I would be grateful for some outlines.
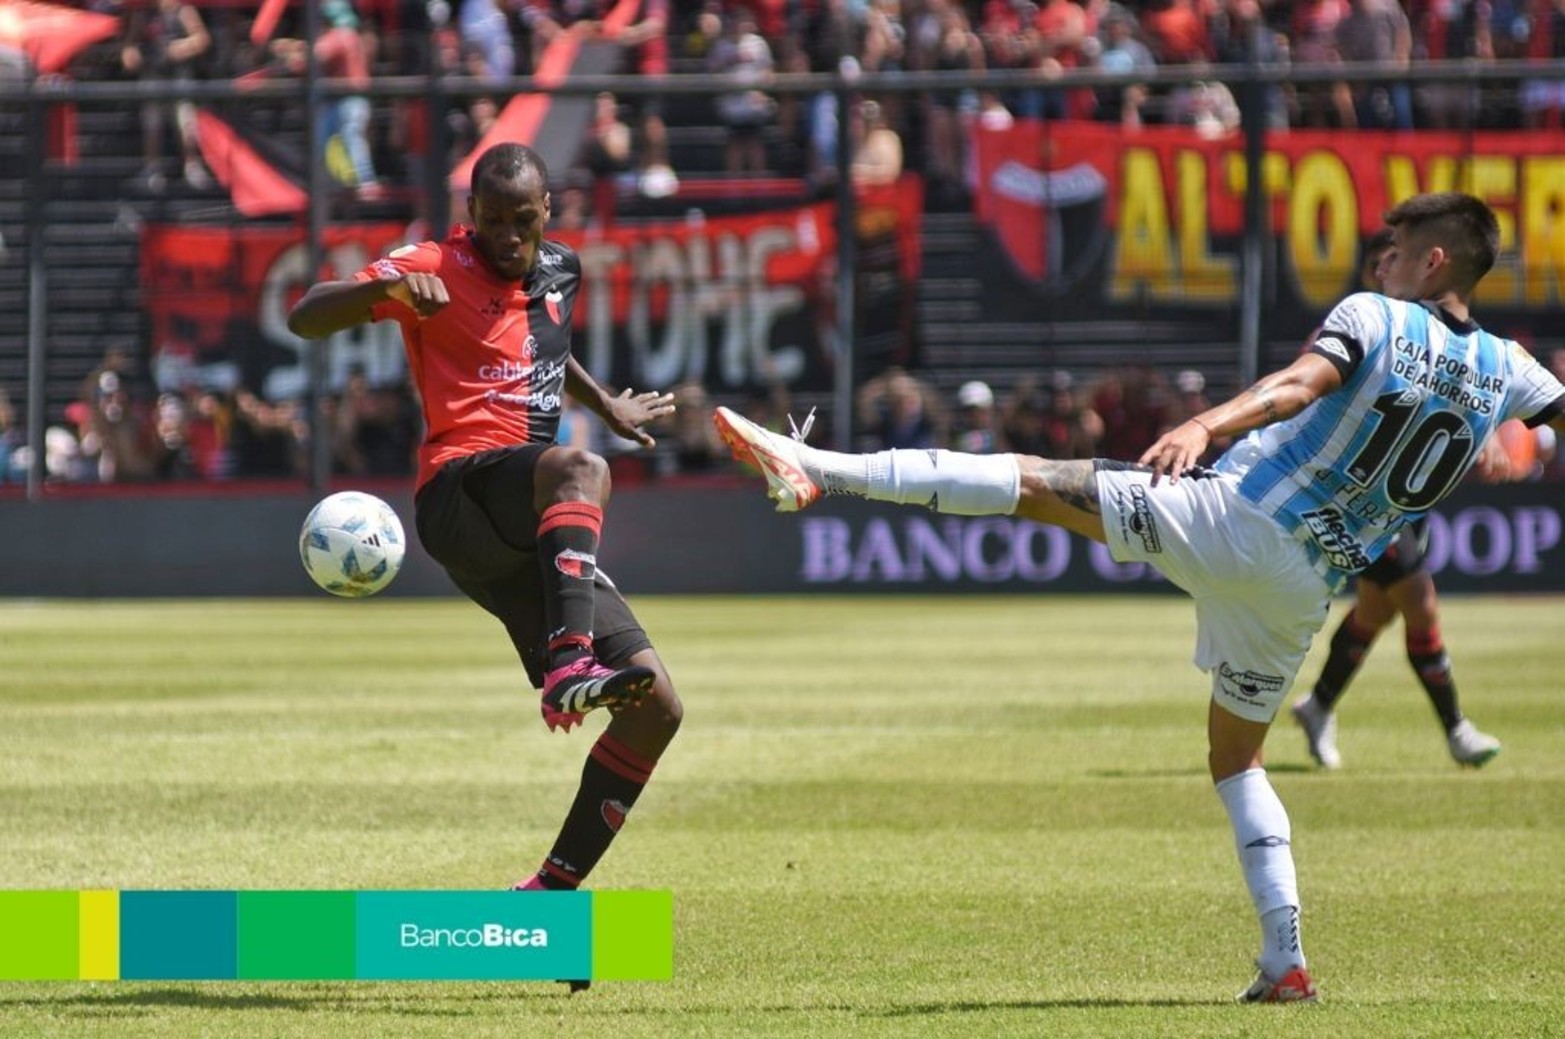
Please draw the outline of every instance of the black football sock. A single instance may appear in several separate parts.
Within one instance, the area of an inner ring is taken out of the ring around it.
[[[1408,633],[1406,643],[1408,658],[1443,726],[1448,733],[1460,723],[1463,717],[1459,707],[1448,655],[1440,632],[1436,628],[1420,635]]]
[[[657,762],[633,751],[605,731],[595,743],[583,768],[581,784],[556,841],[538,875],[543,886],[553,889],[575,889],[595,866],[609,847],[648,780]]]
[[[1349,611],[1332,637],[1328,659],[1311,695],[1318,705],[1327,711],[1331,710],[1355,675],[1377,632],[1366,631],[1358,625],[1355,611]]]
[[[595,557],[602,526],[602,509],[595,504],[583,501],[567,501],[548,506],[542,514],[537,536],[540,565],[543,569],[545,614],[551,668],[559,667],[592,651],[592,626],[594,618],[594,581],[596,570]]]

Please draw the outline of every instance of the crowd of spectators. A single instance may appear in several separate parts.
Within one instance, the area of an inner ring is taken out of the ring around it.
[[[678,175],[734,173],[833,174],[837,98],[776,95],[765,88],[778,73],[1019,70],[1034,73],[1037,85],[1001,92],[961,89],[873,97],[882,126],[905,147],[908,167],[926,173],[937,188],[961,195],[965,177],[964,139],[970,126],[1032,117],[1191,125],[1216,134],[1236,127],[1239,109],[1223,82],[1223,67],[1257,60],[1265,64],[1385,62],[1399,65],[1429,59],[1553,61],[1565,56],[1565,5],[1552,0],[964,0],[642,0],[639,18],[615,36],[624,72],[661,79],[695,71],[730,77],[733,91],[680,100],[681,119],[724,129],[721,166],[676,171],[662,98],[637,96],[616,108],[631,137],[614,170],[637,173],[653,194],[671,191]],[[508,99],[498,89],[509,76],[533,72],[545,48],[564,34],[600,39],[612,0],[327,0],[315,49],[327,73],[363,82],[371,74],[459,73],[497,84],[497,93],[457,101],[443,114],[456,156],[467,154]],[[251,42],[255,6],[225,4],[199,7],[184,0],[90,0],[89,7],[124,15],[124,33],[113,47],[90,50],[73,73],[81,77],[247,78],[298,74],[302,63],[302,9],[291,5],[268,40]],[[1472,128],[1558,127],[1565,107],[1565,80],[1525,80],[1475,89],[1466,84],[1334,83],[1271,90],[1268,103],[1272,127]],[[362,96],[336,100],[321,132],[341,141],[336,167],[345,183],[381,198],[381,166],[411,186],[423,175],[409,160],[429,138],[431,116],[417,97],[370,107]],[[144,110],[148,185],[158,187],[174,171],[198,189],[211,184],[193,144],[190,104],[149,103]],[[1210,78],[1186,87],[1057,88],[1063,70],[1098,69],[1128,73],[1178,65],[1210,71]],[[590,177],[586,146],[576,173]]]
[[[839,177],[837,96],[778,96],[765,88],[778,73],[1021,70],[1035,73],[1035,85],[998,92],[968,89],[858,97],[847,113],[856,183],[883,183],[908,168],[925,174],[932,205],[965,205],[970,169],[965,143],[972,126],[1004,127],[1019,118],[1100,120],[1124,125],[1183,124],[1218,135],[1237,126],[1238,107],[1222,81],[1225,64],[1410,62],[1443,58],[1556,61],[1565,56],[1565,0],[700,0],[644,0],[635,21],[616,37],[626,71],[653,78],[704,71],[732,78],[732,91],[680,101],[680,117],[723,128],[721,164],[691,169],[675,153],[664,98],[597,96],[575,169],[558,174],[555,225],[587,228],[627,182],[651,198],[672,193],[682,175],[787,173],[824,185]],[[1150,368],[1092,373],[1089,379],[1058,371],[996,389],[971,380],[947,401],[928,381],[896,368],[865,383],[856,401],[865,446],[953,446],[967,450],[1016,450],[1059,457],[1132,456],[1204,399],[1204,377],[1190,370],[1171,379]],[[241,388],[157,387],[119,353],[95,370],[46,444],[50,472],[60,479],[118,481],[302,476],[309,471],[309,422],[303,401],[266,401]],[[465,73],[496,84],[496,92],[458,101],[438,117],[450,131],[453,162],[475,146],[508,100],[499,87],[508,76],[532,72],[545,48],[564,33],[598,39],[611,0],[327,0],[314,50],[326,72],[362,82],[369,74]],[[270,39],[251,42],[254,5],[195,6],[186,0],[90,0],[87,6],[125,16],[122,38],[87,53],[77,76],[182,79],[298,75],[305,51],[300,8],[290,5]],[[1353,83],[1347,80],[1267,93],[1271,127],[1410,128],[1559,127],[1565,81],[1527,81],[1479,90],[1456,84]],[[334,173],[363,201],[381,200],[386,184],[417,185],[431,117],[418,97],[377,103],[355,94],[339,99],[319,128],[335,141]],[[406,385],[372,386],[359,373],[335,390],[328,405],[334,471],[344,475],[405,475],[419,434],[417,405]],[[193,191],[213,187],[193,137],[194,116],[188,102],[150,102],[143,107],[144,184],[157,193],[176,175]],[[698,471],[727,465],[703,421],[710,406],[703,386],[680,386],[681,418],[657,471]],[[1210,70],[1210,79],[1183,87],[1060,88],[1061,71],[1096,68],[1133,74],[1171,65]],[[0,480],[17,478],[27,457],[12,403],[0,396]],[[1532,474],[1559,469],[1552,444],[1533,444]],[[574,414],[565,427],[594,437],[592,418]]]

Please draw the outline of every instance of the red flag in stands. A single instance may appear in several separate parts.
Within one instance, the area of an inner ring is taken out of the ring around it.
[[[120,29],[119,17],[33,0],[0,0],[0,45],[23,50],[39,75],[60,73],[83,48],[114,36]]]
[[[270,163],[226,121],[206,110],[197,110],[197,136],[203,158],[215,177],[229,190],[236,208],[245,216],[262,216],[304,212],[307,202],[306,192],[293,180]]]

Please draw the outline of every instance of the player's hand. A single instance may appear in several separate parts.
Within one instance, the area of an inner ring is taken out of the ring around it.
[[[655,446],[655,440],[642,427],[655,420],[672,415],[675,411],[674,396],[650,391],[635,393],[628,388],[609,401],[607,423],[613,432],[622,437],[633,440],[648,448]]]
[[[449,293],[442,279],[437,275],[425,272],[410,272],[388,284],[387,291],[388,297],[402,303],[414,310],[420,318],[427,318],[444,308],[450,301]]]
[[[1139,459],[1141,464],[1150,466],[1152,470],[1152,485],[1156,486],[1162,477],[1167,476],[1170,484],[1177,483],[1181,474],[1198,464],[1210,444],[1211,435],[1205,426],[1192,419],[1171,430],[1158,439]]]

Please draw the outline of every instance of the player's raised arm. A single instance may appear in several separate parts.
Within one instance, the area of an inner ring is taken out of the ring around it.
[[[653,420],[672,414],[675,408],[673,395],[649,391],[635,393],[628,388],[615,395],[599,384],[572,355],[567,359],[565,388],[569,394],[600,417],[616,435],[634,440],[645,447],[655,447],[655,439],[642,428]]]
[[[1238,437],[1250,431],[1296,415],[1318,399],[1342,386],[1342,375],[1337,366],[1316,352],[1301,356],[1287,368],[1267,376],[1228,401],[1197,415],[1165,434],[1142,455],[1139,462],[1152,467],[1154,485],[1166,474],[1171,482],[1177,482],[1181,473],[1196,465],[1213,438]]]
[[[290,330],[304,338],[320,338],[373,320],[373,307],[389,300],[400,302],[422,317],[428,317],[450,303],[447,288],[438,275],[414,271],[397,276],[368,280],[329,280],[315,284],[290,311],[287,324]]]

